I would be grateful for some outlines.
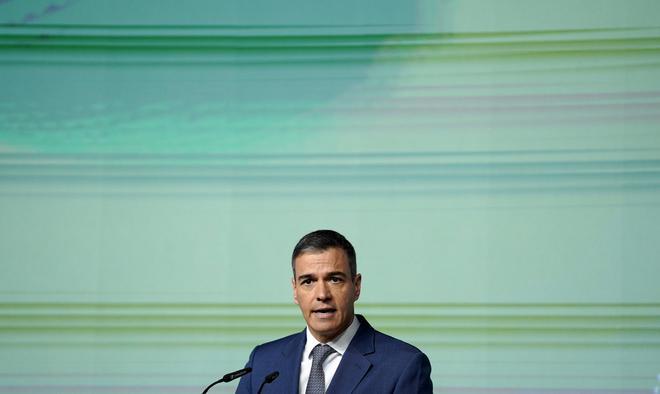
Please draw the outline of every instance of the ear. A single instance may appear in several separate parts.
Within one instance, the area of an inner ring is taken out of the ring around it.
[[[359,298],[361,290],[361,274],[358,273],[353,280],[353,283],[355,288],[354,299],[356,300]]]
[[[295,304],[299,304],[297,294],[297,289],[295,281],[295,278],[292,278],[291,282],[292,286],[293,293],[293,297]]]

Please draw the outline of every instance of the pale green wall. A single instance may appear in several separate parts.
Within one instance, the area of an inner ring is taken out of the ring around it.
[[[181,1],[89,1],[0,1],[0,305],[0,393],[127,392],[196,392],[225,372],[240,368],[254,345],[303,328],[303,322],[291,299],[289,257],[297,238],[319,227],[342,231],[355,244],[365,287],[357,308],[379,329],[417,344],[431,357],[436,393],[653,392],[660,369],[660,3],[653,1],[448,1],[294,2]],[[233,392],[233,383],[216,391]]]

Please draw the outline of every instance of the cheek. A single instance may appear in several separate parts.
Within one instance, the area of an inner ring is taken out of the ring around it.
[[[349,294],[346,295],[346,303],[350,303],[351,305],[356,301],[358,297],[358,293],[356,291],[352,290]]]
[[[344,291],[337,295],[336,299],[337,299],[338,303],[344,306],[344,308],[350,306],[353,297],[352,293],[348,291]]]
[[[294,299],[295,303],[299,305],[302,308],[306,307],[310,302],[310,298],[308,294],[304,291],[300,291],[294,295]]]

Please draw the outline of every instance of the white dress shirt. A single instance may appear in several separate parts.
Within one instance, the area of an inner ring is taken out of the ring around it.
[[[326,391],[338,367],[343,356],[356,333],[360,325],[358,319],[354,316],[352,322],[345,331],[333,340],[325,343],[333,348],[335,352],[330,354],[324,361],[323,366],[325,382]],[[302,357],[299,381],[299,393],[304,394],[308,382],[312,364],[312,357],[311,353],[314,347],[320,343],[310,332],[309,327],[306,328],[306,342]]]

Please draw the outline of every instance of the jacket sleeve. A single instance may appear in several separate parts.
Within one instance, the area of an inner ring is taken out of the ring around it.
[[[237,394],[252,394],[252,383],[251,379],[252,373],[249,373],[241,377],[239,384],[235,392]],[[254,348],[251,353],[248,361],[244,368],[248,367],[252,368],[254,355],[257,348]]]
[[[433,394],[433,384],[430,376],[431,372],[431,367],[429,359],[425,354],[421,352],[417,354],[403,371],[400,376],[394,389],[394,393],[399,394],[409,394],[413,393],[418,394]]]

